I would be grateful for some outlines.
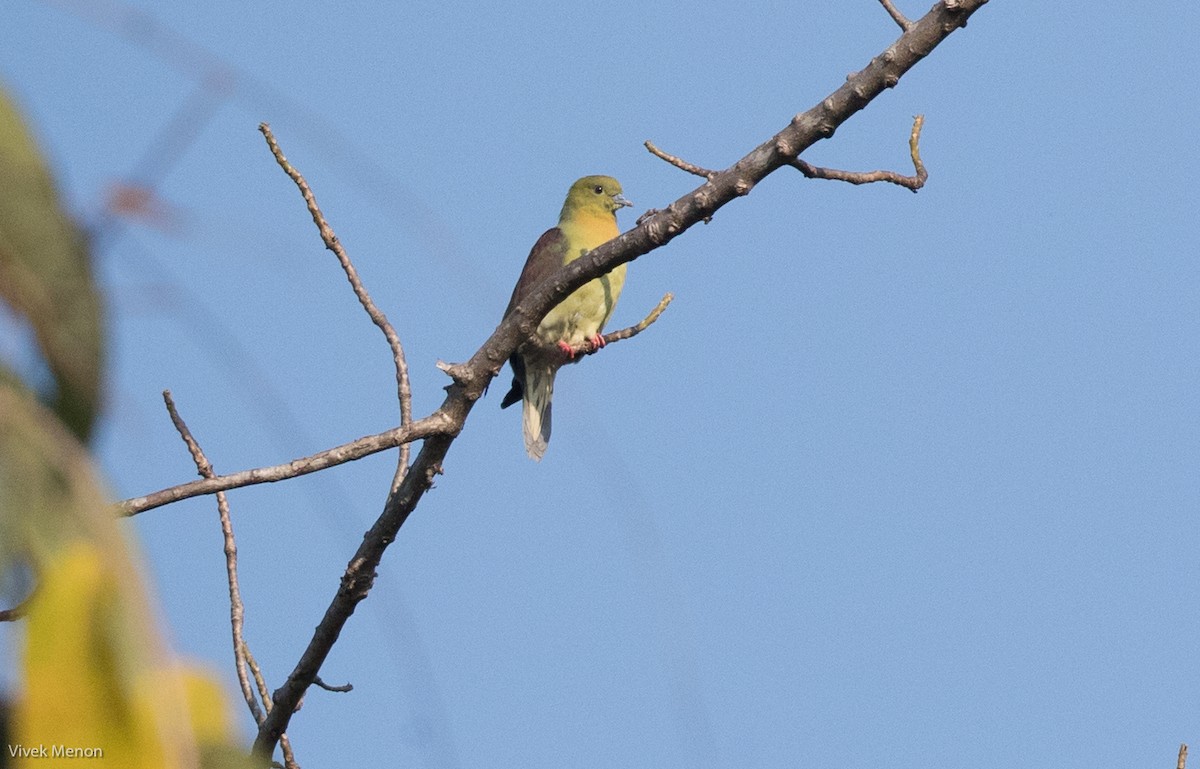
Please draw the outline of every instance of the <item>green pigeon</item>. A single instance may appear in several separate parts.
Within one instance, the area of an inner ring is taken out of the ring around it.
[[[587,283],[569,295],[546,315],[531,338],[509,358],[514,375],[512,387],[501,403],[502,409],[523,400],[523,425],[525,448],[531,459],[540,460],[545,453],[551,432],[551,409],[555,376],[561,366],[574,360],[581,347],[589,343],[593,350],[604,345],[602,332],[614,309],[625,280],[626,265],[622,264],[603,276]],[[611,176],[584,176],[571,186],[560,214],[558,225],[543,234],[531,250],[506,310],[505,317],[540,283],[561,267],[619,235],[615,211],[632,203],[623,196],[621,184]]]

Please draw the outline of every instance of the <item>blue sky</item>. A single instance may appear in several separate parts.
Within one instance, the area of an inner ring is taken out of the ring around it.
[[[677,300],[655,327],[564,372],[556,387],[555,434],[542,464],[525,458],[517,412],[497,408],[507,376],[473,413],[433,491],[406,525],[321,675],[353,693],[310,692],[290,731],[302,766],[978,766],[1171,766],[1179,743],[1198,739],[1200,534],[1200,231],[1194,182],[1199,10],[1187,4],[1149,15],[1135,4],[1090,3],[1086,13],[994,0],[890,91],[804,157],[817,165],[905,170],[912,115],[927,116],[921,151],[931,176],[923,191],[811,181],[783,170],[676,241],[632,264],[614,324],[633,324],[669,290]],[[268,120],[406,345],[419,416],[439,404],[445,379],[434,362],[466,359],[495,328],[531,243],[554,221],[570,181],[589,172],[617,175],[636,207],[621,224],[696,187],[696,181],[645,153],[644,139],[707,167],[725,167],[838,86],[899,33],[878,3],[507,4],[135,4],[14,1],[0,22],[0,79],[27,113],[78,217],[95,224],[110,184],[133,177],[215,61],[228,68],[157,187],[174,227],[128,224],[96,254],[112,337],[106,413],[95,448],[116,497],[132,496],[191,479],[195,472],[160,403],[167,387],[219,472],[274,464],[395,425],[390,359],[255,128]],[[388,454],[293,482],[233,493],[250,644],[275,686],[294,665],[360,536],[381,508],[395,460]],[[219,527],[211,498],[152,511],[133,521],[178,649],[211,664],[234,691]],[[23,355],[10,317],[4,354]]]

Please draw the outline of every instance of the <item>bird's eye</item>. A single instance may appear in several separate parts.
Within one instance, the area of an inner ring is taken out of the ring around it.
[[[594,192],[597,194],[602,194],[604,190],[602,186],[598,185],[594,187]]]

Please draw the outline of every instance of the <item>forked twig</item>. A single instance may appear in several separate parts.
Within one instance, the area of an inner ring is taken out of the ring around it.
[[[799,158],[792,158],[788,163],[802,172],[807,178],[837,180],[857,185],[878,182],[889,182],[906,188],[915,193],[924,185],[928,178],[928,173],[921,160],[919,152],[919,140],[924,120],[923,115],[916,115],[909,140],[910,154],[916,173],[912,176],[906,176],[893,171],[879,170],[868,172],[851,172],[814,166]]]
[[[924,120],[923,116],[919,115],[914,118],[914,122],[909,141],[910,153],[915,172],[911,177],[893,171],[879,170],[868,172],[853,172],[815,166],[797,157],[789,158],[786,162],[800,171],[808,178],[844,181],[856,185],[878,182],[887,182],[901,186],[915,192],[925,185],[928,175],[919,154],[919,140]],[[651,142],[646,140],[645,146],[653,154],[681,170],[711,180],[718,172],[699,166],[663,151]],[[887,8],[891,6],[886,0],[882,0]]]

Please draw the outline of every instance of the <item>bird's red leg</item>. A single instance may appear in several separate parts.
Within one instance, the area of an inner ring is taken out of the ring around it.
[[[606,345],[606,342],[603,336],[599,332],[591,338],[592,352],[597,351]]]
[[[575,356],[575,351],[573,347],[565,341],[560,340],[556,343],[558,347],[568,358],[573,359]]]

